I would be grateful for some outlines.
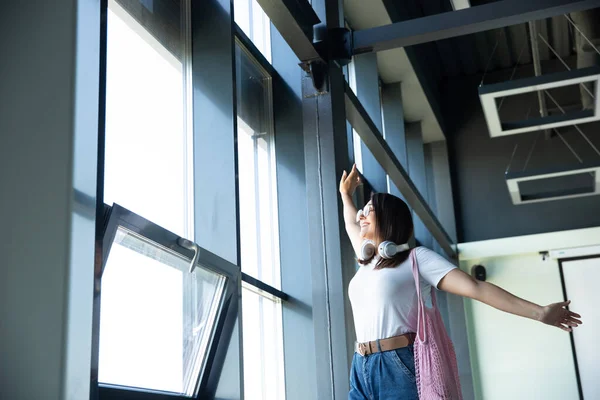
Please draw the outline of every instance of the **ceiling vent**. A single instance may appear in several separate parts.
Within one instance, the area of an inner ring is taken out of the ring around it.
[[[600,121],[600,95],[599,91],[600,85],[600,65],[586,68],[557,73],[479,86],[479,95],[491,138],[495,137],[568,126],[596,121]],[[498,102],[500,98],[538,91],[543,91],[566,86],[585,84],[592,84],[595,92],[595,100],[593,108],[568,112],[564,114],[533,118],[517,121],[502,122],[499,115]]]
[[[567,169],[560,169],[532,172],[519,172],[505,173],[506,181],[513,204],[518,205],[554,200],[581,197],[600,194],[600,164],[596,165],[579,165],[575,167]]]

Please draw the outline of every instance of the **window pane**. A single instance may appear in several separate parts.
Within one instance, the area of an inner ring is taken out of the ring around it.
[[[244,391],[246,400],[280,400],[285,399],[283,356],[283,345],[281,312],[281,302],[277,299],[268,298],[260,294],[249,286],[243,287],[242,294],[243,322],[244,374]]]
[[[99,370],[99,381],[104,383],[179,393],[190,396],[195,394],[197,380],[205,359],[208,344],[211,337],[224,290],[225,277],[200,267],[189,273],[190,260],[168,250],[122,228],[118,228],[102,279]]]
[[[239,178],[241,263],[242,271],[276,288],[280,288],[279,243],[278,238],[275,160],[272,121],[271,79],[239,44],[236,48],[237,106],[238,116],[237,121]],[[283,359],[283,343],[281,321],[281,301],[261,295],[251,285],[245,285],[242,298],[244,354],[244,388],[245,398],[251,400],[279,400],[285,398]]]
[[[269,62],[271,62],[271,47],[270,24],[270,20],[256,0],[234,0],[234,10],[235,22],[250,39]]]
[[[241,47],[237,45],[236,58],[237,66],[238,116],[237,120],[238,134],[239,191],[240,199],[240,230],[242,271],[276,288],[280,287],[279,251],[277,217],[277,203],[275,187],[275,176],[271,104],[271,79],[250,57]]]
[[[190,212],[192,188],[190,184],[191,162],[187,149],[191,147],[191,140],[186,129],[187,103],[186,57],[187,51],[181,1],[122,1],[109,0],[107,30],[106,127],[106,146],[104,196],[107,204],[117,203],[181,236],[192,237],[191,227],[192,217]]]

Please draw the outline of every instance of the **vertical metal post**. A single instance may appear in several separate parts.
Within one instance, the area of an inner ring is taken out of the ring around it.
[[[379,86],[379,77],[377,63],[377,55],[373,52],[368,54],[358,55],[353,58],[353,63],[355,78],[355,86],[354,90],[356,95],[379,131],[384,132],[383,127],[381,109],[381,102]],[[366,145],[362,142],[361,146],[362,162],[362,173],[369,184],[370,188],[376,192],[387,192],[387,175],[381,166],[375,159]],[[369,199],[370,193],[364,193],[365,199]]]
[[[434,181],[433,158],[432,160],[431,146],[428,144],[423,144],[423,150],[424,162],[425,178],[426,196],[427,202],[434,215],[439,218]],[[433,250],[437,252],[441,252],[441,248],[432,238],[429,244]]]
[[[312,270],[313,300],[313,316],[315,335],[315,353],[318,359],[316,367],[317,383],[317,399],[341,399],[347,397],[350,346],[347,340],[349,334],[354,335],[346,331],[346,318],[350,317],[345,300],[348,280],[355,271],[353,253],[345,232],[342,210],[338,192],[338,182],[343,169],[348,169],[349,164],[344,99],[344,78],[340,68],[334,65],[328,67],[329,79],[329,89],[327,93],[318,93],[313,86],[310,76],[306,75],[302,81],[306,177],[308,210],[310,263]]]
[[[402,90],[401,83],[395,83],[391,84],[384,84],[381,89],[382,97],[383,120],[386,134],[386,141],[394,154],[402,166],[407,170],[408,166],[404,120],[404,116],[402,100]],[[389,192],[403,199],[403,197],[399,190],[391,181],[389,185]]]
[[[273,78],[273,104],[277,174],[278,217],[281,277],[281,290],[290,295],[290,300],[282,305],[282,314],[286,400],[317,399],[317,376],[315,370],[319,356],[314,352],[305,350],[314,347],[313,315],[311,311],[313,302],[312,275],[308,250],[310,241],[307,218],[306,187],[302,105],[302,71],[298,66],[295,55],[278,31],[272,25],[271,30],[271,39],[273,66],[278,75]]]
[[[195,243],[234,264],[239,265],[238,198],[236,179],[237,174],[236,155],[236,121],[237,117],[235,87],[235,42],[233,26],[233,3],[228,0],[205,0],[191,2],[192,30],[194,168],[194,219]],[[211,370],[206,391],[200,396],[223,398],[243,398],[243,360],[240,311],[231,338],[221,340],[218,353],[224,355],[223,360],[216,360],[217,364],[223,363],[223,370]],[[241,311],[241,298],[236,308]]]
[[[427,195],[427,186],[423,142],[420,122],[406,124],[406,140],[408,159],[408,171],[411,179],[421,194],[426,203],[430,204]],[[414,235],[417,241],[423,245],[431,248],[433,243],[431,235],[420,218],[413,212],[414,226]]]
[[[348,376],[354,332],[346,332],[347,319],[352,317],[347,306],[347,284],[355,271],[354,253],[345,232],[341,203],[338,192],[338,182],[343,170],[349,168],[348,141],[345,112],[344,89],[345,82],[342,70],[333,62],[327,68],[328,89],[326,93],[316,91],[309,75],[304,75],[302,85],[307,199],[310,243],[309,249],[313,279],[313,316],[315,336],[315,353],[318,357],[316,366],[317,384],[317,399],[347,399],[349,388]],[[315,26],[314,33],[315,40],[326,40],[328,29],[344,27],[343,0],[313,0],[312,5],[322,23]]]

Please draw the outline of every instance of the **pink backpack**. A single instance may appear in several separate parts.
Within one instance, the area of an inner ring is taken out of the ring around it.
[[[416,286],[418,298],[418,312],[417,333],[414,345],[414,352],[416,376],[419,398],[423,400],[462,400],[456,357],[453,345],[447,333],[436,303],[435,288],[431,289],[432,308],[427,308],[424,304],[421,294],[418,265],[416,258],[416,251],[410,253],[413,274]]]

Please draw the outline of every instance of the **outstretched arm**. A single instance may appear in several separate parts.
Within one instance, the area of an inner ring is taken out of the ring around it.
[[[464,272],[458,269],[454,269],[443,278],[438,285],[439,289],[450,293],[477,300],[503,311],[542,322],[549,325],[555,326],[563,330],[570,332],[575,327],[582,323],[581,316],[566,309],[570,301],[550,304],[546,306],[541,306],[515,296],[499,287],[493,284],[476,280]]]
[[[356,255],[360,255],[360,249],[362,242],[360,235],[360,228],[356,221],[357,210],[352,199],[352,195],[361,182],[358,172],[354,164],[351,171],[349,174],[345,171],[344,171],[340,181],[339,190],[343,204],[343,212],[346,231],[350,239]]]

